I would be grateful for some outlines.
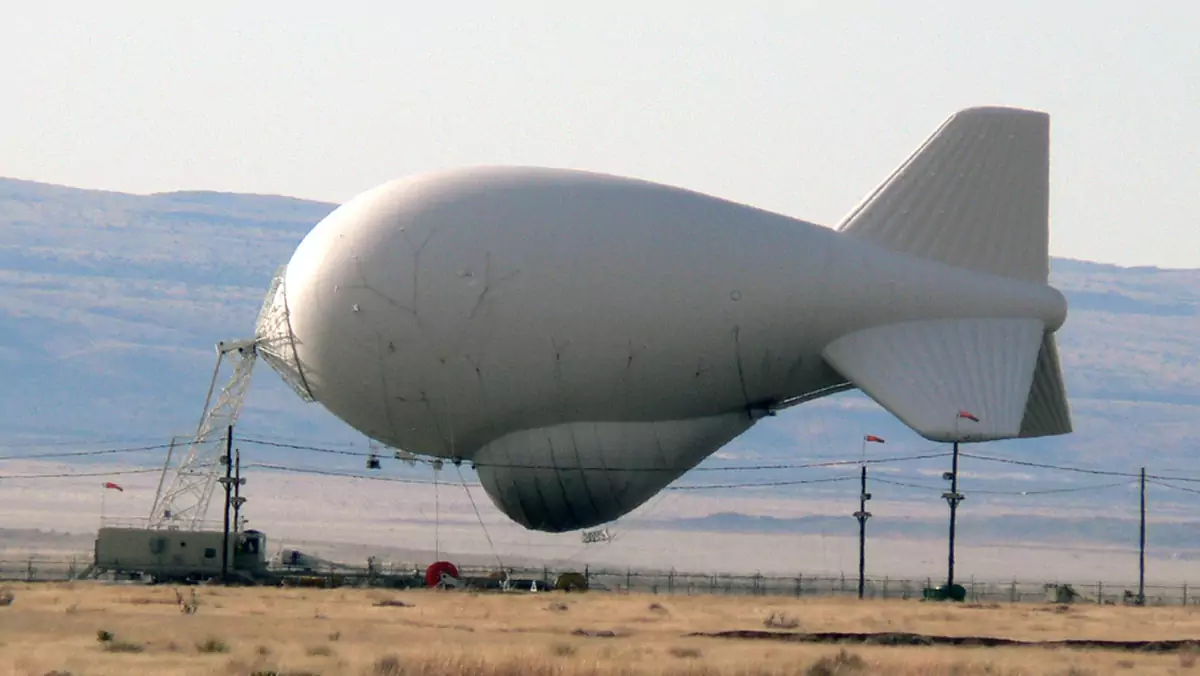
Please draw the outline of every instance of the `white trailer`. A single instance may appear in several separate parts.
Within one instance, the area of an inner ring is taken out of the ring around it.
[[[222,558],[223,532],[194,530],[154,530],[134,528],[104,527],[99,530],[95,548],[95,569],[97,573],[107,572],[122,575],[138,573],[151,576],[156,582],[185,581],[199,581],[220,576],[222,571]],[[229,535],[228,569],[231,576],[245,580],[257,580],[266,573],[266,536],[258,531],[249,530]]]

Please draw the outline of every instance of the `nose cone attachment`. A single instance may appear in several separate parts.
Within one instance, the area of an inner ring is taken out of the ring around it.
[[[314,399],[296,348],[297,340],[292,330],[286,290],[286,266],[281,266],[273,278],[257,320],[255,333],[257,352],[303,400],[310,402]]]

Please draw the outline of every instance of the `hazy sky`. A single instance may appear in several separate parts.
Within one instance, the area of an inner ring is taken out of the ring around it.
[[[1040,108],[1052,113],[1052,252],[1056,255],[1127,264],[1200,268],[1200,5],[1188,2],[849,2],[495,2],[330,3],[210,2],[23,2],[5,9],[0,35],[0,176],[133,192],[202,189],[284,194],[338,202],[402,174],[463,164],[535,164],[606,171],[678,185],[832,225],[954,110],[982,103]]]

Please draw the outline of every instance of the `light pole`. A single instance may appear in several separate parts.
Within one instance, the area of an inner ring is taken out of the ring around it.
[[[240,450],[236,450],[235,457],[234,493],[231,503],[233,510],[233,522],[232,529],[235,534],[240,533],[243,529],[243,519],[241,516],[241,508],[245,503],[247,499],[240,495],[240,487],[246,484],[246,479],[241,476],[240,467]]]
[[[1140,472],[1140,517],[1139,540],[1139,577],[1137,603],[1140,607],[1145,605],[1145,558],[1146,524],[1145,516],[1146,512],[1146,472],[1143,466]]]
[[[959,431],[959,421],[963,419],[979,422],[979,418],[968,411],[961,410],[956,414],[952,459],[952,470],[942,478],[951,480],[951,490],[943,494],[943,498],[947,500],[950,510],[948,566],[946,589],[947,594],[951,593],[954,583],[956,517],[957,505],[966,498],[958,492],[957,482],[958,474],[959,446],[961,435]]]
[[[865,450],[867,442],[876,443],[885,443],[885,439],[872,435],[864,435],[862,442],[862,448],[860,500],[859,510],[852,515],[859,521],[859,562],[858,599],[864,598],[865,582],[865,525],[871,515],[865,508],[866,501],[872,498],[867,491],[867,471],[865,459]]]
[[[230,521],[233,459],[232,454],[232,443],[233,425],[227,427],[226,445],[225,454],[219,459],[225,464],[225,475],[217,481],[223,485],[225,493],[224,506],[221,569],[221,583],[227,585],[229,581],[228,573],[229,567],[229,555]]]

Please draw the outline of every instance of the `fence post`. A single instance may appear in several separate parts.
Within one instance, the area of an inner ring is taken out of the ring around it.
[[[1098,605],[1103,605],[1103,582],[1098,580],[1097,585],[1097,601]]]

